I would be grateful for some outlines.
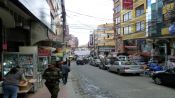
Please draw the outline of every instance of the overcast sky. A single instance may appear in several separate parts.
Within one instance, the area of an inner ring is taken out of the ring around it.
[[[89,33],[90,35],[95,28],[96,30],[96,26],[100,24],[110,23],[114,22],[112,21],[113,15],[113,0],[65,0],[65,4],[67,17],[67,24],[69,25],[69,29],[70,29],[69,33],[75,35],[73,36],[78,37],[79,41],[79,45],[84,45],[88,43],[89,39]]]

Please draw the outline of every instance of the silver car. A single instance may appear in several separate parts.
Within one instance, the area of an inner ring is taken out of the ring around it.
[[[114,64],[113,64],[109,67],[109,71],[117,72],[118,74],[129,73],[140,75],[140,73],[143,73],[143,69],[142,69],[141,65],[139,65],[132,61],[115,61]]]

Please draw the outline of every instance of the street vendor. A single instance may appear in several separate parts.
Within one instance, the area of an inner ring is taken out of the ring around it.
[[[3,86],[3,98],[10,98],[10,96],[13,98],[17,98],[18,93],[19,89],[19,85],[21,80],[23,80],[23,83],[28,82],[24,79],[23,78],[23,73],[16,67],[15,67],[11,68],[11,69],[4,78],[2,86]]]

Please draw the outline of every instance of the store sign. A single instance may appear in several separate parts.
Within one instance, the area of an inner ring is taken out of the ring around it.
[[[51,51],[47,49],[39,48],[38,51],[38,56],[50,56],[51,55]]]
[[[92,46],[93,44],[93,35],[91,33],[90,37],[90,41],[89,45]]]
[[[123,0],[123,10],[132,10],[133,8],[133,0]]]
[[[7,43],[3,43],[2,48],[4,49],[2,50],[7,50]]]

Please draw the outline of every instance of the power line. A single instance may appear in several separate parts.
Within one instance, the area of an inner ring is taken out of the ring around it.
[[[80,13],[79,12],[71,11],[66,9],[66,11],[76,14],[85,16],[98,19],[105,20],[114,20],[112,19],[101,18],[89,15]]]
[[[93,29],[83,28],[78,28],[70,27],[68,28],[75,29],[82,29],[87,30],[91,30]]]
[[[78,22],[82,25],[83,25],[92,29],[94,29],[94,28],[86,24],[82,24],[80,21],[76,20]],[[65,15],[68,17],[72,19],[74,19],[69,16],[69,15]]]

